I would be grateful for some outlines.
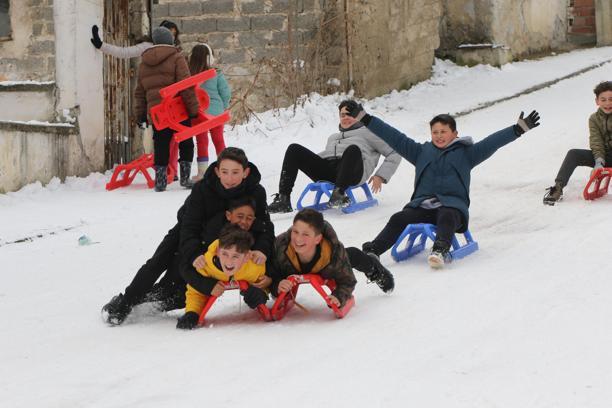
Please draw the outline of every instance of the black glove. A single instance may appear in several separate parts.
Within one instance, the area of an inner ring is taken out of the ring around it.
[[[92,37],[90,40],[94,47],[98,49],[100,49],[103,43],[99,36],[98,31],[99,29],[97,25],[93,25],[92,28]]]
[[[534,110],[524,119],[524,112],[521,112],[515,128],[517,135],[521,135],[535,127],[540,126],[539,119],[540,121],[539,113]]]
[[[138,126],[142,129],[144,130],[145,129],[148,127],[148,121],[146,116],[142,118],[138,121]]]
[[[367,126],[371,120],[371,116],[366,113],[362,105],[357,102],[353,100],[343,101],[340,105],[340,109],[345,108],[350,116],[365,124]]]
[[[199,319],[199,315],[195,312],[191,311],[186,313],[178,319],[176,327],[177,329],[190,330],[196,328]]]
[[[251,285],[249,285],[248,289],[244,291],[241,291],[241,295],[242,295],[246,304],[252,309],[256,309],[260,305],[265,305],[268,299],[268,295],[261,289]]]

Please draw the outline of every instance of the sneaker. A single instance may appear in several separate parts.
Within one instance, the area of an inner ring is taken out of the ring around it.
[[[384,293],[391,293],[394,288],[394,280],[393,276],[390,271],[381,264],[379,260],[378,256],[373,253],[368,253],[368,255],[372,260],[372,267],[370,271],[365,273],[368,280],[377,284]]]
[[[339,188],[335,188],[333,191],[327,204],[328,208],[345,208],[351,204],[350,198],[343,192],[341,192]]]
[[[133,306],[125,298],[123,294],[118,295],[113,297],[110,302],[103,306],[102,311],[102,317],[105,322],[114,325],[118,325],[122,324],[131,311]]]
[[[444,267],[444,265],[452,262],[452,257],[449,250],[450,246],[434,242],[434,245],[428,259],[429,266],[435,269],[440,269]]]
[[[176,327],[177,329],[190,330],[196,328],[199,319],[199,315],[195,312],[191,311],[186,313],[178,319]]]
[[[555,185],[548,188],[545,190],[547,191],[543,199],[543,204],[552,206],[556,203],[562,200],[563,196],[563,190],[562,186],[557,182]]]
[[[268,205],[268,213],[287,213],[293,211],[290,201],[289,195],[281,193],[273,194],[274,198],[272,203]]]

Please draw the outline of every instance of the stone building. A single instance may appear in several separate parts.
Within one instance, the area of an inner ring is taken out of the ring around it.
[[[54,176],[82,175],[111,168],[114,164],[131,160],[143,152],[142,133],[135,126],[130,111],[138,59],[122,60],[102,55],[89,41],[92,24],[98,24],[104,41],[116,45],[131,45],[165,19],[174,21],[180,29],[183,50],[188,53],[197,42],[208,42],[215,51],[219,66],[229,80],[233,91],[232,116],[238,122],[253,112],[289,105],[303,95],[313,91],[324,93],[353,90],[357,96],[372,97],[397,89],[405,89],[429,77],[435,53],[469,63],[488,62],[495,64],[568,46],[568,34],[578,34],[578,23],[591,24],[590,18],[578,19],[585,13],[593,13],[596,22],[594,40],[600,45],[612,44],[611,0],[87,0],[0,0],[0,192],[11,191],[36,180],[47,182]],[[590,11],[580,8],[590,1],[593,6]],[[481,48],[464,46],[482,44]]]

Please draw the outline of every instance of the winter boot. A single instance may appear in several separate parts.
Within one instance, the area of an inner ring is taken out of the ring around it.
[[[269,213],[287,213],[293,211],[290,201],[289,195],[281,193],[276,193],[278,194],[274,194],[274,198],[272,203],[268,205],[268,209]]]
[[[328,208],[345,208],[351,204],[350,198],[342,191],[338,188],[335,188],[333,191],[328,203]]]
[[[563,188],[559,182],[556,182],[554,186],[549,187],[546,194],[544,196],[543,200],[543,204],[552,206],[556,203],[562,200],[563,196]]]
[[[176,327],[177,329],[190,330],[196,328],[199,319],[199,315],[195,312],[191,311],[186,313],[178,319]]]
[[[180,173],[180,185],[188,189],[192,189],[193,185],[193,184],[190,179],[191,173],[191,167],[192,163],[187,161],[181,161],[180,163],[179,161]]]
[[[198,171],[197,175],[190,180],[194,183],[200,181],[203,177],[208,167],[208,161],[201,161],[203,162],[198,161],[197,166],[198,167]]]
[[[156,166],[155,175],[155,191],[157,192],[161,192],[166,190],[168,177],[167,174],[167,166]]]
[[[372,261],[372,265],[370,270],[364,273],[369,281],[376,283],[384,293],[391,293],[394,288],[394,280],[393,276],[390,271],[381,264],[377,256],[372,253],[368,254]]]
[[[131,311],[133,306],[131,303],[126,300],[123,294],[118,295],[113,297],[110,302],[103,306],[102,311],[102,317],[105,322],[114,325],[118,325],[122,324]]]
[[[369,241],[362,244],[362,251],[368,255],[376,257],[378,260],[380,253],[376,247],[375,243],[371,241]]]
[[[443,268],[445,264],[452,262],[452,258],[450,252],[450,244],[443,241],[439,241],[435,240],[432,250],[428,258],[428,262],[430,266],[435,269],[439,269]]]

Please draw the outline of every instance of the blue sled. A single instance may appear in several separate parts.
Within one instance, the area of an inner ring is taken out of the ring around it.
[[[312,208],[321,211],[329,209],[328,204],[329,199],[335,186],[333,183],[322,181],[321,181],[308,184],[302,193],[297,203],[297,209],[301,210],[305,208]],[[378,201],[373,196],[367,183],[360,184],[362,185],[349,187],[346,191],[346,193],[352,203],[340,210],[344,213],[351,213],[362,210],[377,205]],[[352,190],[359,188],[362,189],[366,197],[364,201],[360,201],[358,202]],[[305,205],[302,203],[304,199],[310,192],[315,192],[315,198],[313,204],[309,205]],[[321,200],[325,194],[327,200],[321,203]]]
[[[435,242],[436,235],[436,226],[431,224],[410,224],[404,230],[392,248],[391,255],[396,262],[400,262],[409,258],[424,250],[427,238]],[[466,243],[461,246],[455,234],[452,241],[452,248],[450,252],[452,259],[460,259],[478,250],[478,243],[474,241],[470,232],[467,229],[464,235]],[[403,242],[407,237],[407,241],[404,245]],[[403,250],[399,248],[403,246]]]

